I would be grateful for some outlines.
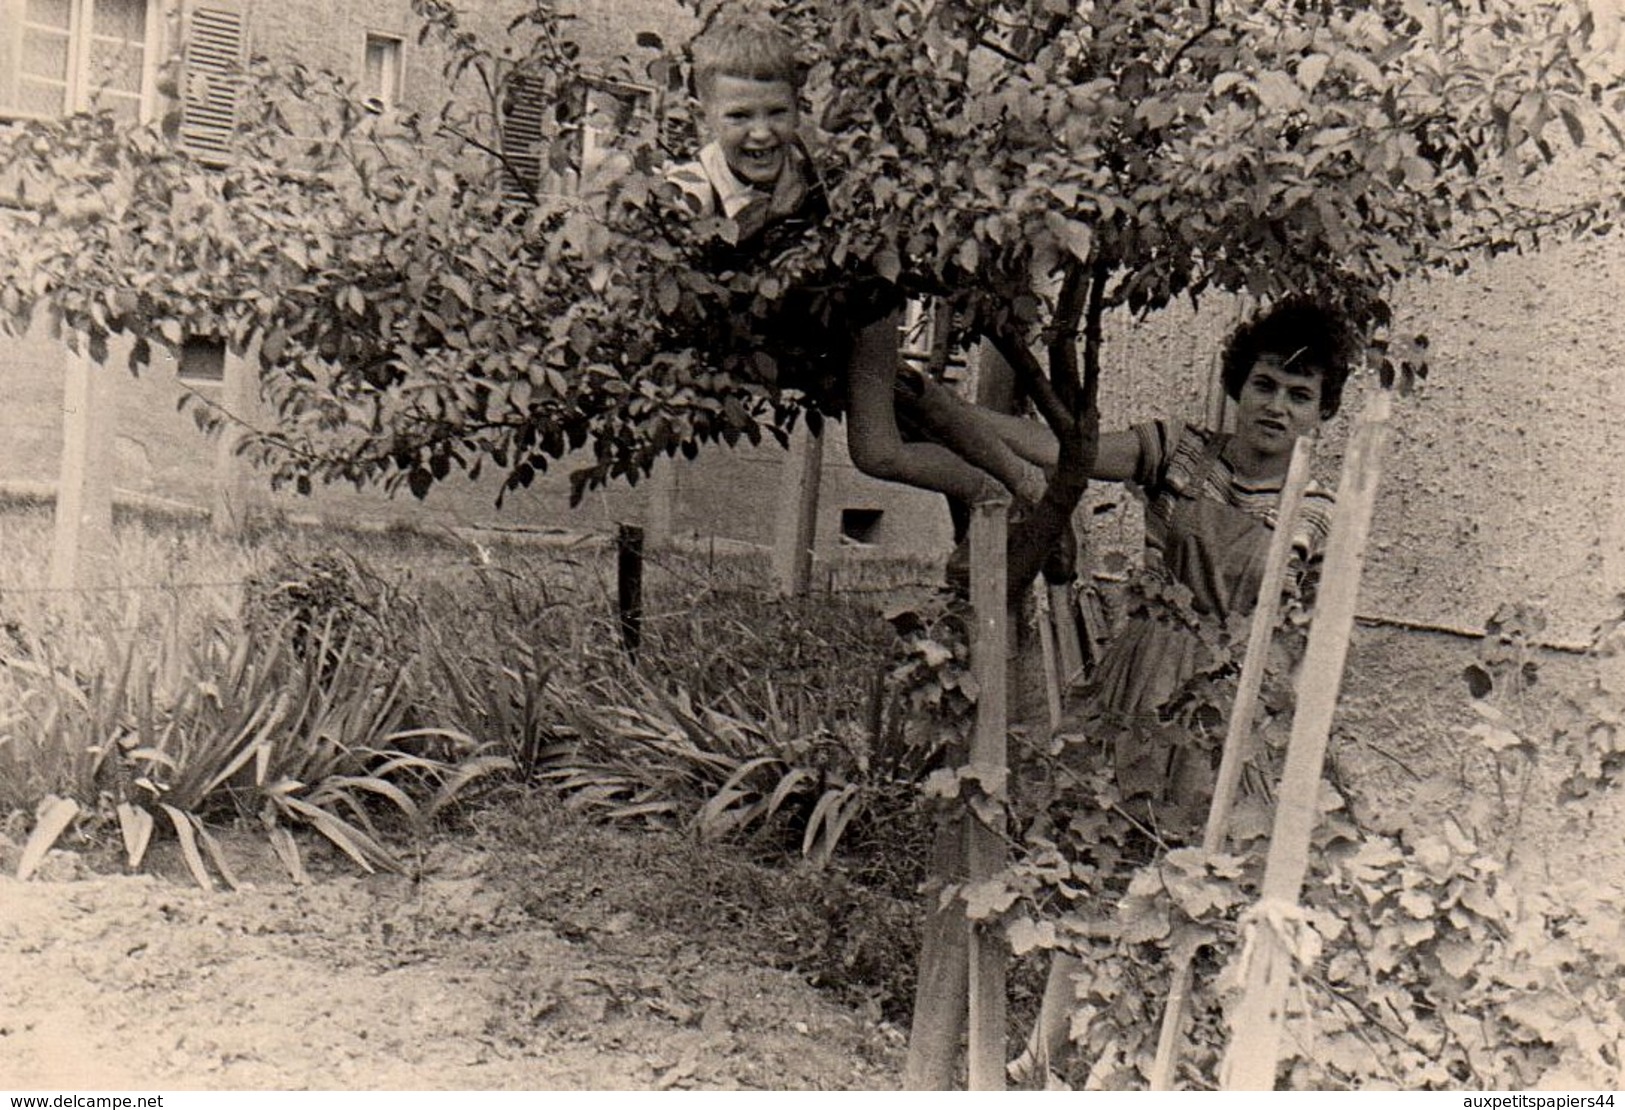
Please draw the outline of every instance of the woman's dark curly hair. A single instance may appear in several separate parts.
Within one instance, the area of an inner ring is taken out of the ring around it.
[[[1327,420],[1338,412],[1345,382],[1361,345],[1347,314],[1329,304],[1308,297],[1296,296],[1281,300],[1237,329],[1232,335],[1223,356],[1222,381],[1227,396],[1238,401],[1243,385],[1260,356],[1274,354],[1293,367],[1317,373],[1321,382],[1320,417]]]

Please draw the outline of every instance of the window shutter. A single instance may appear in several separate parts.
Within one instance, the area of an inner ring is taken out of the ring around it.
[[[179,138],[181,147],[204,162],[222,163],[229,157],[242,83],[241,71],[245,46],[245,21],[243,11],[220,3],[193,4],[186,23],[184,41],[185,60]]]
[[[542,179],[542,143],[545,132],[544,116],[547,106],[541,81],[534,77],[515,74],[503,103],[501,126],[501,145],[505,162],[504,177],[504,192],[513,199],[531,199],[539,189]]]

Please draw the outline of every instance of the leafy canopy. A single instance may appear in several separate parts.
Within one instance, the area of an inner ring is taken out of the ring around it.
[[[886,286],[945,299],[961,340],[990,339],[1063,444],[1062,461],[1029,540],[1052,539],[1084,487],[1105,313],[1154,313],[1180,297],[1309,291],[1347,307],[1361,325],[1384,325],[1397,283],[1426,272],[1458,272],[1481,254],[1532,249],[1549,239],[1610,232],[1619,215],[1622,84],[1618,15],[1605,21],[1579,0],[1381,0],[1373,5],[1324,0],[1098,0],[783,0],[769,5],[807,46],[814,145],[829,182],[832,217],[768,252],[728,252],[739,230],[724,219],[696,219],[666,172],[695,148],[681,52],[650,32],[607,75],[651,87],[645,113],[615,136],[615,153],[582,164],[586,108],[617,88],[581,62],[569,18],[537,0],[497,36],[478,37],[444,0],[414,0],[425,38],[444,51],[450,101],[438,115],[368,114],[341,80],[260,60],[247,75],[237,157],[220,169],[192,163],[157,129],[126,130],[104,115],[14,126],[0,144],[0,180],[17,181],[22,207],[8,226],[0,305],[16,329],[40,306],[98,353],[114,332],[135,336],[135,359],[199,333],[258,348],[277,422],[255,440],[282,479],[404,482],[419,496],[457,468],[501,467],[511,489],[581,447],[575,489],[645,473],[658,456],[773,433],[839,408],[839,359],[808,345],[809,325]],[[1545,203],[1530,177],[1571,148],[1589,184]],[[521,141],[510,121],[529,110],[536,130]],[[703,19],[717,0],[684,0]]]

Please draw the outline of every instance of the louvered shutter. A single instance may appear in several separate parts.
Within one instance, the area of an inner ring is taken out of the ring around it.
[[[531,199],[540,188],[543,168],[542,147],[546,102],[541,81],[534,77],[515,74],[504,101],[501,124],[501,142],[505,165],[504,175],[505,193],[513,199]]]
[[[182,94],[182,118],[179,134],[180,145],[197,158],[210,163],[223,163],[229,156],[242,84],[241,71],[245,47],[245,21],[243,11],[223,3],[193,4],[186,20],[184,47],[185,67]]]

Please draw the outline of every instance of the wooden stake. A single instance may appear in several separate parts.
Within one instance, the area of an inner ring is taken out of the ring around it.
[[[1009,621],[1006,598],[1008,501],[989,501],[973,506],[970,531],[971,597],[976,624],[971,651],[979,691],[970,762],[984,784],[1004,783],[1007,771],[1007,666]],[[1006,951],[1002,935],[996,930],[970,926],[968,1049],[968,1087],[972,1090],[1004,1090],[1006,1071]],[[972,816],[967,818],[967,871],[971,883],[993,877],[1004,867],[1005,857],[1003,822],[993,828]]]
[[[632,660],[636,661],[641,641],[643,556],[644,532],[641,526],[622,523],[617,531],[617,572],[619,626],[624,649]]]
[[[678,476],[679,456],[657,458],[650,474],[644,483],[646,490],[644,521],[646,545],[651,549],[666,549],[671,546],[674,526],[674,505],[678,492]]]
[[[914,1009],[903,1083],[906,1090],[947,1090],[953,1087],[961,1036],[970,1027],[969,1086],[973,1089],[1002,1089],[1004,1079],[1005,967],[1002,938],[969,927],[963,901],[955,898],[945,906],[928,906],[921,942]],[[969,764],[983,771],[983,781],[997,781],[1006,765],[1006,667],[1008,612],[1005,601],[1007,501],[974,505],[970,525],[971,590],[974,619],[972,663],[980,690],[975,730],[969,751],[950,751],[951,766]],[[948,885],[993,875],[1004,865],[1002,831],[986,828],[960,806],[957,812],[939,823],[933,845],[931,878]]]
[[[1210,854],[1222,850],[1228,831],[1229,817],[1242,770],[1251,752],[1252,721],[1278,613],[1290,556],[1294,521],[1308,485],[1313,448],[1309,439],[1297,440],[1282,491],[1252,620],[1244,659],[1204,833],[1202,851]],[[1174,967],[1149,1085],[1152,1091],[1171,1090],[1179,1053],[1179,1043],[1192,975],[1192,952]]]
[[[1059,651],[1060,679],[1063,688],[1069,688],[1083,674],[1084,660],[1078,627],[1079,611],[1072,586],[1065,584],[1049,584],[1046,588]]]
[[[259,396],[260,369],[259,338],[257,333],[240,356],[228,347],[224,354],[219,402],[225,421],[220,428],[215,457],[215,484],[211,506],[211,529],[215,534],[230,537],[241,535],[245,524],[248,490],[248,475],[246,463],[237,450],[244,437],[244,427],[252,421]]]
[[[956,897],[943,906],[934,903],[926,908],[917,967],[917,982],[903,1082],[904,1090],[953,1090],[957,1064],[968,1015],[969,943],[964,902]],[[965,817],[957,810],[939,821],[933,840],[929,874],[934,881],[955,886],[965,879]],[[952,765],[958,766],[966,757],[965,745],[958,739],[948,755]]]
[[[1063,716],[1063,698],[1060,673],[1063,668],[1057,651],[1058,625],[1063,616],[1050,605],[1050,594],[1046,591],[1040,591],[1038,599],[1038,620],[1047,705],[1051,728],[1058,729]]]
[[[782,596],[803,596],[809,593],[813,553],[815,543],[823,458],[823,437],[812,433],[803,421],[794,432],[782,476],[773,555],[774,576]]]
[[[1244,929],[1245,992],[1232,1017],[1232,1037],[1220,1071],[1224,1090],[1272,1090],[1286,1015],[1284,1006],[1293,958],[1280,931],[1296,914],[1303,881],[1307,872],[1311,837],[1319,812],[1318,802],[1324,755],[1344,670],[1386,437],[1391,400],[1387,391],[1378,391],[1360,418],[1345,460],[1313,624],[1298,681],[1296,707],[1260,899]]]

